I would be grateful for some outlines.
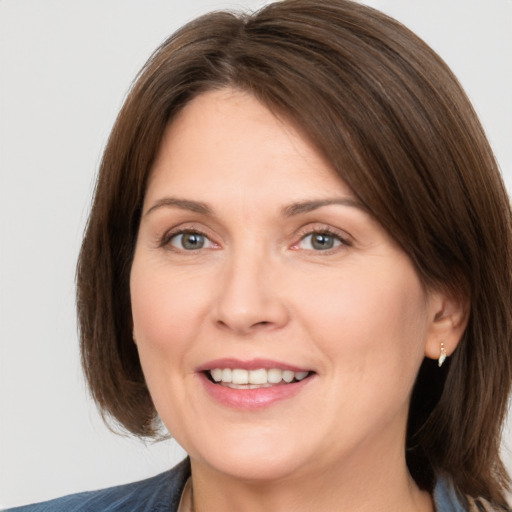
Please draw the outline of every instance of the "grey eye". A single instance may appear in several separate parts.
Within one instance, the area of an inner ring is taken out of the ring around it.
[[[197,250],[202,248],[206,245],[207,239],[205,236],[199,233],[191,232],[183,232],[185,233],[180,233],[172,237],[171,242],[173,246],[183,250]]]
[[[324,234],[317,233],[312,235],[311,244],[314,249],[319,250],[325,250],[334,247],[335,240],[332,235]]]
[[[341,245],[342,241],[337,236],[327,233],[322,233],[318,232],[309,234],[302,239],[300,244],[303,249],[313,250],[318,251],[323,251],[331,249]]]

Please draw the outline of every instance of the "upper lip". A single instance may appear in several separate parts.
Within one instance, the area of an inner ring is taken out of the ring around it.
[[[200,365],[196,370],[198,372],[203,372],[218,368],[244,369],[248,370],[265,369],[274,369],[289,370],[295,372],[311,371],[310,369],[289,364],[274,360],[257,358],[248,360],[242,360],[234,358],[223,358],[210,361]]]

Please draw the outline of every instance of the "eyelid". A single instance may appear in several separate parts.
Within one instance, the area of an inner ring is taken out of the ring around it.
[[[295,236],[295,241],[291,246],[292,249],[299,250],[299,244],[308,236],[316,234],[327,234],[336,238],[341,242],[340,246],[345,247],[351,247],[353,244],[353,238],[345,231],[326,224],[316,223],[304,226],[298,230]],[[205,247],[192,251],[182,250],[173,246],[171,250],[187,252],[197,252],[205,249],[220,248],[220,245],[207,231],[190,224],[186,223],[171,228],[164,232],[164,234],[158,237],[157,242],[158,247],[166,248],[171,245],[171,240],[178,235],[190,233],[194,233],[205,237],[211,245],[210,247]],[[339,250],[339,246],[334,248],[323,251],[311,251],[314,252],[324,252],[325,254]]]
[[[350,247],[353,245],[353,238],[346,232],[328,225],[320,224],[306,225],[297,232],[297,241],[292,244],[292,249],[299,249],[298,245],[308,236],[316,234],[327,234],[336,238],[341,242],[341,246]],[[338,247],[332,249],[323,251],[313,251],[316,252],[323,252],[327,254],[331,251],[336,251]]]
[[[168,230],[160,237],[158,241],[158,246],[162,248],[167,248],[172,247],[171,250],[187,252],[197,252],[203,249],[207,249],[216,248],[220,245],[214,241],[211,236],[207,234],[204,230],[188,225],[179,225],[181,226],[176,226]],[[184,234],[197,234],[205,237],[211,245],[210,247],[203,247],[198,249],[194,251],[189,251],[172,246],[171,242],[173,238]]]

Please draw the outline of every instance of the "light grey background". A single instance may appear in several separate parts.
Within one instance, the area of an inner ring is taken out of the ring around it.
[[[237,1],[203,0],[0,0],[0,507],[37,501],[76,491],[103,487],[143,478],[168,468],[184,454],[173,442],[147,446],[136,440],[115,436],[105,428],[86,392],[79,368],[74,303],[74,267],[102,148],[131,80],[153,50],[175,29],[198,14],[214,9],[236,6],[255,8],[267,2],[254,0]],[[429,42],[456,72],[480,114],[510,188],[512,179],[512,0],[369,0],[365,2],[398,18]],[[504,437],[511,440],[510,427]],[[511,469],[511,455],[505,454]]]

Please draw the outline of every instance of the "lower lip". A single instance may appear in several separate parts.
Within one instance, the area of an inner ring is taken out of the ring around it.
[[[201,380],[207,392],[214,400],[222,405],[235,409],[246,410],[259,409],[271,406],[276,402],[294,397],[304,389],[313,378],[313,375],[301,381],[288,384],[280,384],[269,387],[250,389],[235,389],[225,386],[213,383],[204,373],[199,373]]]

